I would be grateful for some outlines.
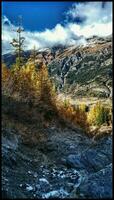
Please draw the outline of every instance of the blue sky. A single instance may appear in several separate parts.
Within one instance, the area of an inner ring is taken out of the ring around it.
[[[13,51],[12,47],[10,43],[12,39],[18,37],[15,31],[17,28],[18,16],[22,14],[23,20],[23,26],[25,31],[21,34],[26,38],[25,43],[25,50],[31,50],[35,45],[37,49],[51,48],[51,47],[59,45],[71,46],[74,45],[86,45],[87,41],[86,39],[94,35],[104,37],[112,34],[112,2],[105,1],[105,3],[101,2],[102,1],[96,2],[91,1],[81,2],[38,2],[31,2],[2,2],[2,52],[4,53]]]
[[[2,14],[8,17],[9,20],[16,25],[17,17],[17,16],[22,15],[23,19],[23,25],[25,28],[25,29],[33,31],[37,30],[42,31],[46,28],[50,28],[48,29],[54,28],[57,23],[63,23],[63,22],[65,18],[65,12],[72,6],[73,2],[2,2]]]

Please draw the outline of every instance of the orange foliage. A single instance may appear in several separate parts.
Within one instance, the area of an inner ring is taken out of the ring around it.
[[[2,90],[3,94],[8,94],[11,88],[11,74],[10,69],[7,68],[5,64],[2,64]]]

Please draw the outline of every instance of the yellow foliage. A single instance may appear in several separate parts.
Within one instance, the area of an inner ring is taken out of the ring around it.
[[[87,121],[87,116],[86,112],[82,110],[78,107],[76,108],[74,107],[69,103],[66,108],[64,105],[64,102],[63,105],[61,104],[58,109],[59,111],[59,115],[66,121],[70,122],[75,125],[77,126],[85,129],[85,131],[88,131],[89,125]]]
[[[90,110],[90,112],[88,114],[88,120],[89,124],[94,125],[102,125],[103,123],[107,123],[109,120],[109,109],[103,106],[101,102],[100,101],[98,102],[93,106],[92,107]]]
[[[54,100],[55,96],[54,88],[52,84],[48,75],[48,71],[46,66],[44,65],[42,65],[38,68],[40,69],[36,69],[34,65],[30,64],[20,67],[19,69],[16,65],[13,65],[13,68],[9,69],[4,65],[3,64],[2,71],[2,81],[6,87],[6,83],[9,84],[8,76],[9,78],[10,76],[11,85],[10,83],[11,92],[9,92],[9,95],[13,96],[27,102],[31,101],[35,103],[39,103],[37,102],[39,101],[43,103],[46,103],[51,105]],[[3,87],[3,90],[6,91],[5,87]]]
[[[11,86],[10,88],[11,85],[11,79],[12,79],[10,70],[7,68],[5,64],[2,64],[2,91],[3,93],[8,95],[8,94],[10,91]]]
[[[83,103],[79,105],[79,108],[83,111],[85,112],[86,110],[86,104]]]

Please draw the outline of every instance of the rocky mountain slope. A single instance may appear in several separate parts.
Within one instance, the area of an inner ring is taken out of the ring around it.
[[[112,92],[111,88],[112,82],[112,55],[111,44],[112,44],[110,40],[105,40],[97,39],[97,40],[90,42],[88,46],[84,47],[78,47],[80,48],[73,47],[67,49],[54,60],[49,65],[50,72],[56,79],[59,78],[60,83],[60,87],[68,93],[72,93],[74,95],[79,96],[96,96],[107,97],[111,96]]]
[[[96,36],[92,36],[94,37],[87,39],[87,45],[79,46],[64,47],[60,46],[54,47],[51,49],[46,49],[38,51],[37,54],[36,63],[39,63],[41,61],[45,62],[48,67],[50,76],[56,85],[57,90],[60,92],[64,92],[71,95],[72,97],[79,96],[105,97],[112,97],[112,36],[101,38]],[[8,54],[3,56],[3,60],[8,66],[15,61],[15,55]],[[25,52],[25,59],[29,58],[30,54],[30,51]],[[27,63],[31,63],[30,59]]]
[[[2,127],[3,136],[2,134],[2,194],[3,198],[11,198],[9,199],[19,198],[75,198],[79,199],[86,198],[98,199],[103,198],[112,198],[112,136],[106,136],[100,140],[96,141],[88,137],[77,129],[72,129],[67,127],[63,130],[55,126],[46,128],[43,132],[44,139],[38,141],[36,138],[28,142],[22,139],[23,133],[21,129],[16,128],[16,121],[13,121],[11,126],[11,120],[10,123],[10,127],[6,125]],[[31,138],[35,137],[34,132],[31,133]],[[48,140],[44,138],[48,137]],[[8,124],[8,118],[7,121]]]

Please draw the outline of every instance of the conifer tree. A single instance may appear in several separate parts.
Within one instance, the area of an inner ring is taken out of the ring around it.
[[[21,36],[21,34],[24,30],[22,27],[21,23],[21,19],[22,19],[20,15],[19,17],[19,24],[17,29],[15,30],[18,34],[18,38],[13,38],[12,42],[10,44],[15,48],[15,52],[17,56],[16,61],[16,67],[20,69],[20,68],[23,64],[23,59],[22,55],[23,51],[23,46],[25,38]]]
[[[48,105],[52,105],[52,101],[54,101],[54,89],[48,74],[48,70],[46,65],[45,64],[41,62],[39,66],[38,75],[39,73],[39,83],[40,87],[39,85],[40,91],[40,101],[47,104]]]

